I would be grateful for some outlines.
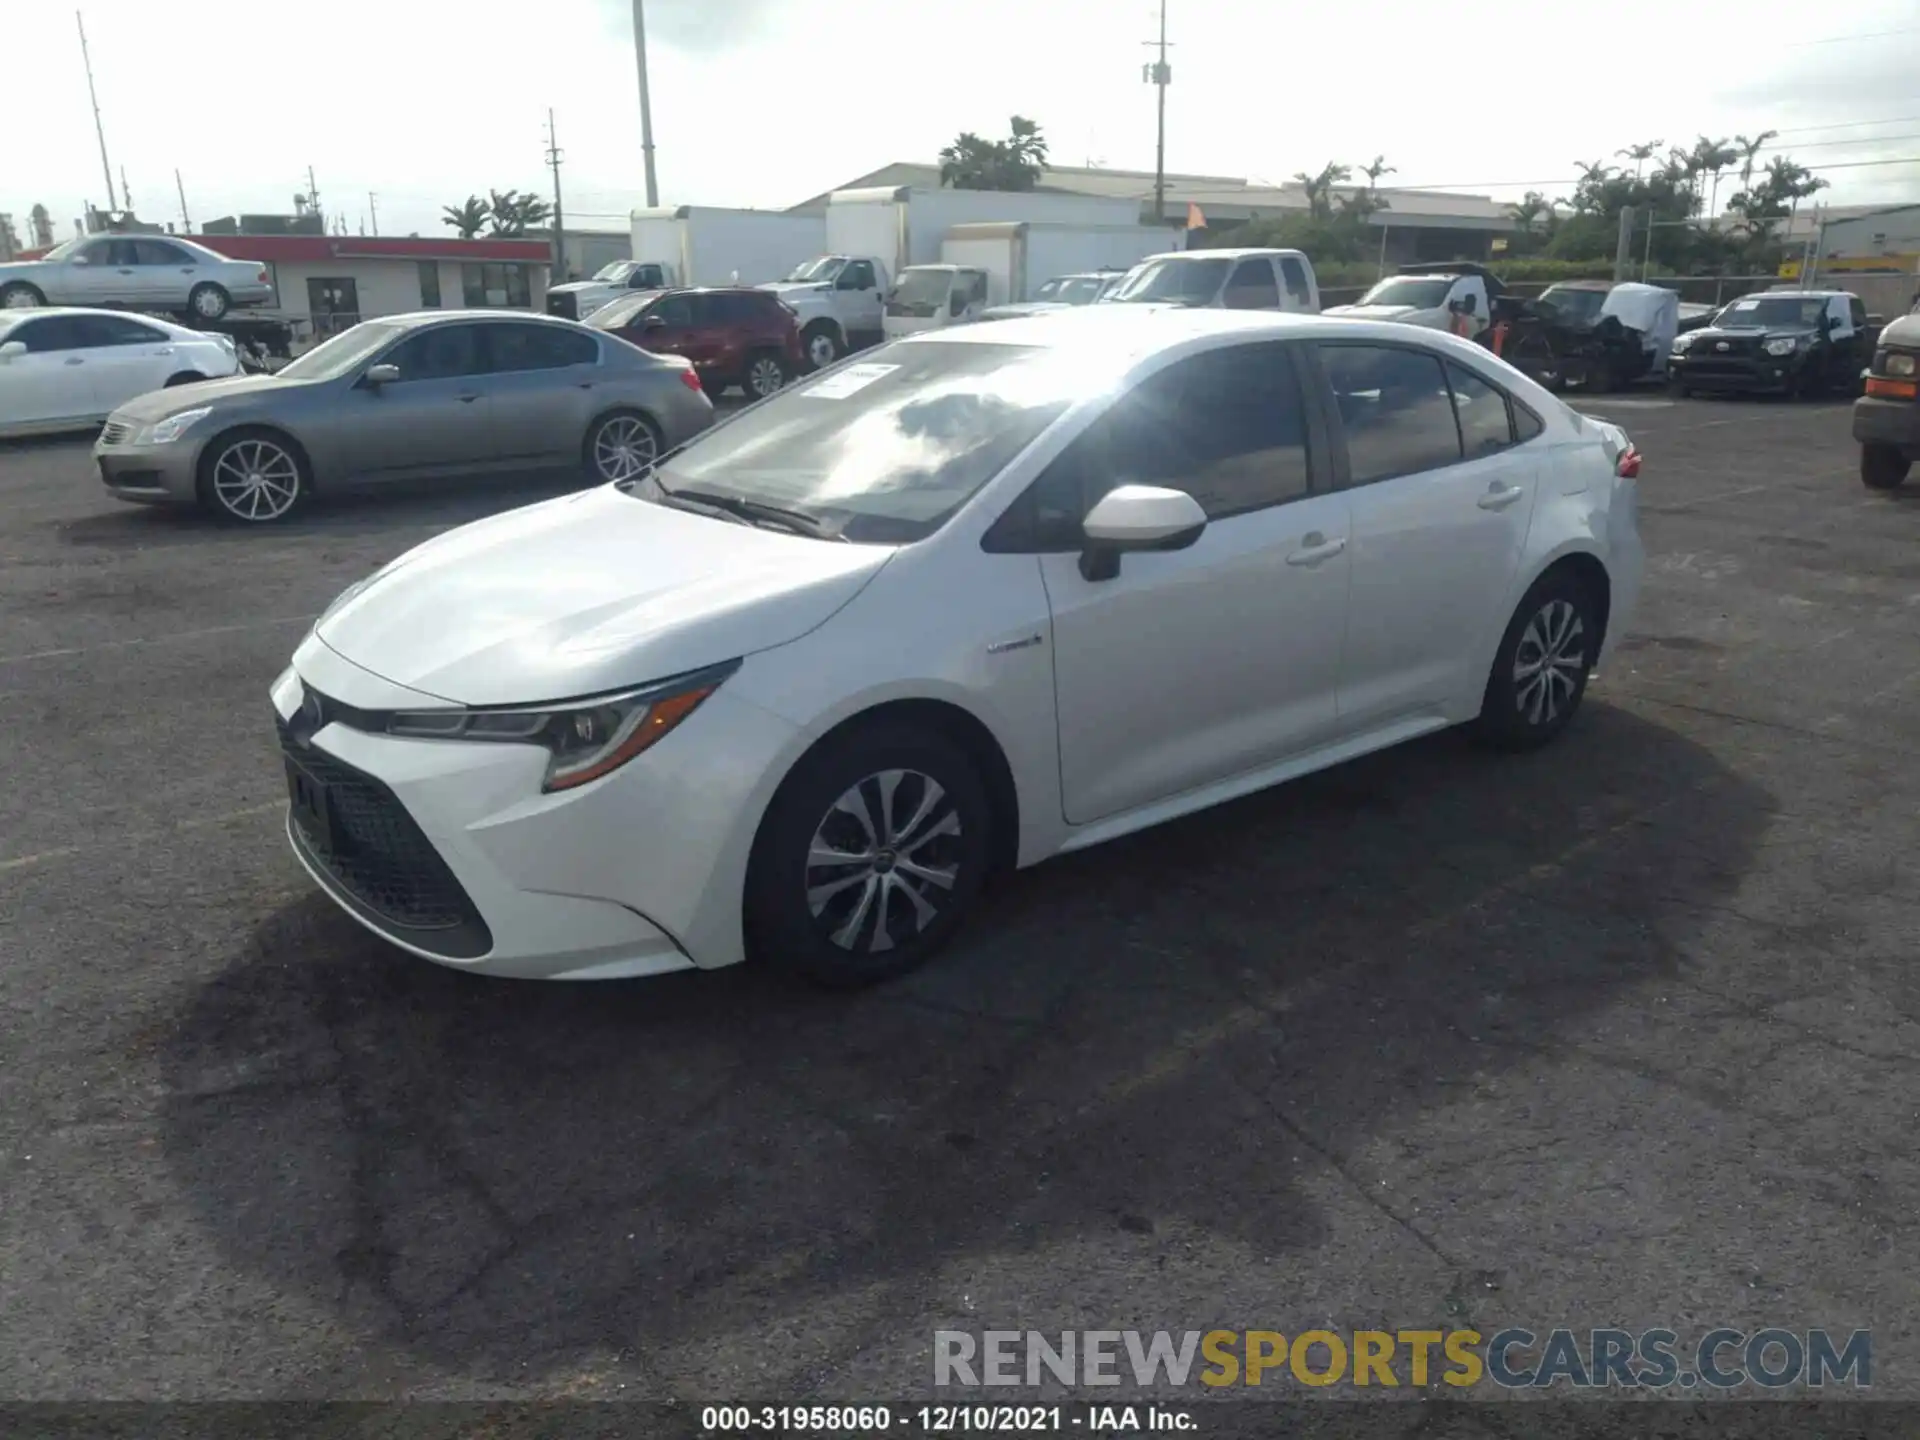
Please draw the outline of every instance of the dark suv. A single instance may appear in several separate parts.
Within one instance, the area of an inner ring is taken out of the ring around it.
[[[677,354],[693,363],[708,396],[716,398],[737,383],[755,400],[774,393],[803,368],[798,318],[775,294],[754,288],[715,288],[684,289],[619,299],[592,313],[584,323],[615,335],[649,352]]]
[[[1873,328],[1861,298],[1846,291],[1761,291],[1728,304],[1705,326],[1678,335],[1668,363],[1673,390],[1684,396],[1696,390],[1766,392],[1812,396],[1835,391],[1853,393],[1873,348]]]

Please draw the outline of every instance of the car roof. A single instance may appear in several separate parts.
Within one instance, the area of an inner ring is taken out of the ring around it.
[[[152,315],[141,311],[120,308],[65,306],[43,306],[7,310],[0,314],[0,318],[23,322],[29,319],[53,316],[110,316],[133,319],[165,326],[195,334],[205,333],[195,331],[163,316]]]
[[[1385,322],[1371,322],[1282,311],[1242,311],[1152,304],[1102,304],[1020,315],[985,326],[954,326],[907,336],[894,343],[1001,344],[1093,353],[1132,361],[1192,341],[1237,338],[1303,339],[1374,338],[1417,343],[1441,333]]]
[[[366,317],[365,323],[381,323],[412,329],[439,323],[452,323],[475,320],[511,320],[573,328],[579,323],[529,310],[496,308],[466,308],[416,311]]]
[[[1852,292],[1836,290],[1776,289],[1769,289],[1762,291],[1752,292],[1738,299],[1785,298],[1815,298],[1828,299],[1842,297],[1851,298]]]
[[[1236,248],[1210,248],[1162,252],[1147,256],[1139,263],[1174,258],[1212,258],[1233,259],[1262,256],[1291,256],[1304,258],[1302,251],[1281,247],[1240,247]]]

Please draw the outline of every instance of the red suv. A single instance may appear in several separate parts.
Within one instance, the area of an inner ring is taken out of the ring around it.
[[[709,397],[717,398],[732,385],[741,385],[753,400],[775,393],[803,367],[797,315],[772,293],[752,288],[684,288],[618,299],[590,314],[585,322],[651,352],[676,354],[692,362]]]

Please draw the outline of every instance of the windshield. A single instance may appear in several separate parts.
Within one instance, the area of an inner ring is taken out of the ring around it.
[[[93,236],[75,236],[64,241],[50,249],[41,259],[45,260],[63,260]]]
[[[913,341],[888,344],[789,388],[698,436],[655,472],[661,488],[693,500],[704,494],[780,507],[812,518],[847,541],[906,545],[930,535],[1042,432],[1096,379],[1083,358],[1036,346]]]
[[[1752,328],[1815,327],[1820,324],[1828,303],[1825,298],[1789,297],[1738,300],[1728,307],[1715,322],[1719,328]]]
[[[1364,295],[1358,303],[1364,305],[1406,306],[1418,309],[1435,309],[1442,305],[1454,281],[1454,277],[1424,278],[1391,277],[1377,284]]]
[[[589,314],[583,322],[592,328],[609,329],[621,328],[639,312],[659,298],[655,292],[643,292],[619,297]]]
[[[1599,318],[1607,296],[1607,290],[1587,288],[1564,288],[1560,286],[1549,286],[1539,297],[1541,303],[1549,306],[1568,318],[1580,322],[1591,323]]]
[[[1109,300],[1128,277],[1125,272],[1113,276],[1101,282],[1096,295],[1096,300]]]
[[[616,262],[608,264],[594,274],[593,280],[599,282],[624,283],[635,269],[635,263],[630,262]]]
[[[916,305],[945,303],[956,272],[945,270],[909,269],[902,272],[888,298],[890,302]]]
[[[1200,258],[1177,257],[1144,263],[1129,274],[1108,298],[1115,302],[1171,302],[1200,305],[1208,303],[1215,297],[1226,277],[1231,261],[1220,257]]]
[[[1082,305],[1089,304],[1098,297],[1105,283],[1101,278],[1085,276],[1067,278],[1061,282],[1059,290],[1052,298],[1070,305]]]
[[[302,380],[323,380],[336,378],[347,373],[373,353],[402,333],[401,327],[383,322],[363,322],[353,326],[316,347],[278,371],[279,378]]]
[[[802,263],[784,278],[790,282],[824,282],[833,280],[848,262],[847,257],[835,256],[824,256]]]

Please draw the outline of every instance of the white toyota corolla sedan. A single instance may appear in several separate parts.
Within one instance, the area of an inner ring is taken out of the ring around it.
[[[1480,347],[1413,327],[1262,313],[1101,306],[913,337],[856,356],[748,409],[667,456],[650,476],[529,506],[437,536],[343,593],[322,616],[272,690],[290,790],[288,839],[315,881],[361,923],[417,956],[479,973],[566,979],[629,977],[762,957],[832,985],[871,981],[914,967],[953,934],[991,872],[1090,846],[1438,729],[1465,723],[1507,748],[1540,745],[1563,730],[1632,610],[1643,566],[1635,512],[1639,455],[1618,428],[1582,417]]]

